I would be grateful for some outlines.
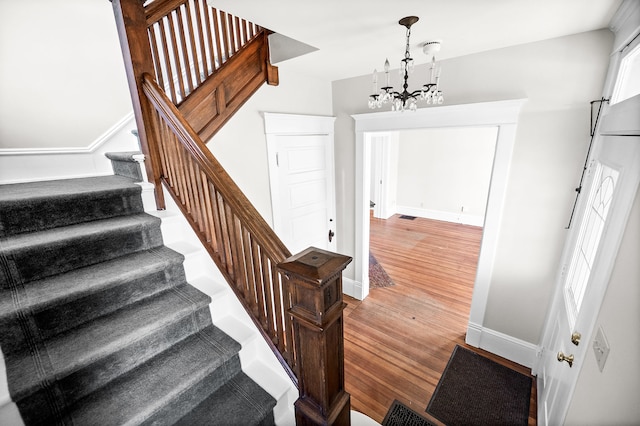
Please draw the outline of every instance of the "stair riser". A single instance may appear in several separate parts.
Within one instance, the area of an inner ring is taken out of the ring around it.
[[[274,426],[274,420],[273,409],[275,402],[271,396],[248,377],[244,372],[240,372],[217,390],[205,399],[194,409],[174,423],[174,426],[186,426],[208,424],[208,419],[215,415],[216,420],[215,424],[225,424],[263,426]],[[317,424],[322,424],[319,420]]]
[[[18,276],[23,283],[70,271],[79,268],[99,263],[142,250],[161,246],[163,242],[159,224],[134,227],[125,227],[113,232],[108,232],[91,235],[85,237],[81,236],[63,240],[49,246],[37,245],[23,248],[12,253],[5,253],[13,274]],[[7,288],[12,285],[4,274],[0,274],[0,286]]]
[[[0,237],[55,228],[90,221],[143,212],[142,200],[140,196],[140,188],[133,188],[115,192],[30,200],[26,203],[3,203],[0,207],[2,214],[0,218]]]
[[[153,296],[172,287],[185,283],[184,271],[181,264],[167,265],[166,269],[109,287],[100,292],[91,293],[80,299],[57,303],[50,308],[43,309],[25,316],[39,332],[40,338],[47,339],[92,320],[116,311],[121,308]],[[11,318],[6,318],[0,322],[0,328],[6,331],[0,335],[0,344],[5,348],[4,353],[11,353],[24,349],[28,343],[24,341],[25,337],[15,315]]]
[[[210,395],[221,387],[231,378],[241,371],[241,364],[237,354],[223,365],[217,368],[210,374],[191,386],[184,392],[170,402],[163,405],[162,409],[156,412],[150,417],[140,424],[142,425],[157,426],[168,425],[172,425]],[[220,422],[224,421],[224,416],[221,412]]]
[[[113,353],[108,355],[89,365],[85,365],[75,372],[65,377],[59,378],[54,390],[48,389],[29,389],[13,390],[12,395],[22,412],[37,411],[39,402],[47,399],[46,395],[53,392],[60,398],[58,403],[62,406],[72,404],[127,372],[141,365],[187,337],[211,325],[211,321],[206,308],[202,308],[192,314],[179,319],[164,328],[142,338]],[[58,376],[63,374],[53,372]]]
[[[139,164],[136,162],[116,161],[112,160],[112,164],[115,174],[118,175],[128,177],[132,179],[137,182],[143,181],[143,178]]]

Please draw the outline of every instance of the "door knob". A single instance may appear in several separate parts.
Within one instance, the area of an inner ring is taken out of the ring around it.
[[[569,355],[565,355],[561,350],[557,355],[557,360],[560,362],[566,361],[569,365],[571,368],[574,361],[574,356],[573,354]]]
[[[332,242],[332,240],[335,235],[335,233],[331,230],[329,230],[328,238],[329,242]]]
[[[582,335],[578,332],[574,332],[571,336],[571,341],[574,345],[578,346],[580,342],[581,336]]]

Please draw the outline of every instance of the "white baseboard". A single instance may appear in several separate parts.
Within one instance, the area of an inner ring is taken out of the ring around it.
[[[480,348],[529,368],[533,368],[536,362],[538,350],[537,346],[533,344],[476,324],[469,323],[467,331],[466,343],[472,346]]]
[[[480,216],[461,213],[449,212],[427,209],[405,206],[397,206],[396,213],[399,214],[444,221],[482,227],[484,224],[484,217]]]
[[[359,300],[363,300],[365,296],[363,293],[362,283],[356,281],[346,277],[342,278],[343,289],[343,293],[349,296]]]

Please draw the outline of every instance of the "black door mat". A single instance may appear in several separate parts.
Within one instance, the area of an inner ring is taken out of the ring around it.
[[[495,362],[477,353],[460,346],[456,346],[428,405],[426,412],[449,426],[464,425],[527,425],[528,421],[532,381],[530,377]]]

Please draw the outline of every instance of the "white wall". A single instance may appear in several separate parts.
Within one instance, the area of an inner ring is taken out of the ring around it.
[[[592,342],[585,342],[589,347],[565,421],[566,425],[631,425],[638,424],[640,417],[640,405],[638,399],[640,392],[640,362],[640,334],[637,329],[640,322],[640,263],[638,257],[640,250],[640,189],[636,197],[601,308],[596,323],[596,327],[602,327],[611,349],[602,373],[598,368],[592,348]]]
[[[0,149],[13,148],[87,147],[130,112],[132,108],[111,3],[107,1],[67,0],[62,1],[40,0],[16,1],[1,0],[0,8]]]
[[[268,223],[273,225],[269,184],[267,149],[263,117],[260,113],[269,112],[331,116],[331,87],[329,82],[299,76],[289,71],[285,62],[278,65],[280,81],[279,86],[263,85],[208,143],[208,147]]]
[[[86,148],[52,148],[0,149],[0,184],[35,181],[73,178],[114,174],[112,164],[105,154],[111,152],[140,151],[138,137],[131,133],[137,128],[132,111],[129,116],[115,124]]]
[[[567,225],[589,140],[589,101],[600,98],[613,38],[608,29],[585,33],[456,58],[442,62],[442,86],[448,105],[510,99],[529,98],[521,113],[512,161],[489,297],[483,326],[527,342],[537,343],[551,294]],[[349,115],[368,112],[367,97],[370,91],[370,75],[333,82],[333,106],[336,117],[336,161],[337,209],[340,221],[339,232],[343,236],[337,251],[351,255],[355,252],[354,213],[355,185],[354,174],[355,154],[354,121]],[[352,266],[346,270],[346,277],[353,278],[354,272]],[[422,64],[414,73],[426,72]],[[369,58],[373,63],[379,58]]]
[[[479,217],[481,223],[485,213],[498,128],[490,127],[481,128],[448,128],[415,130],[399,132],[400,140],[397,191],[397,203],[399,209],[425,210],[425,214],[440,215],[454,219],[462,214]]]

